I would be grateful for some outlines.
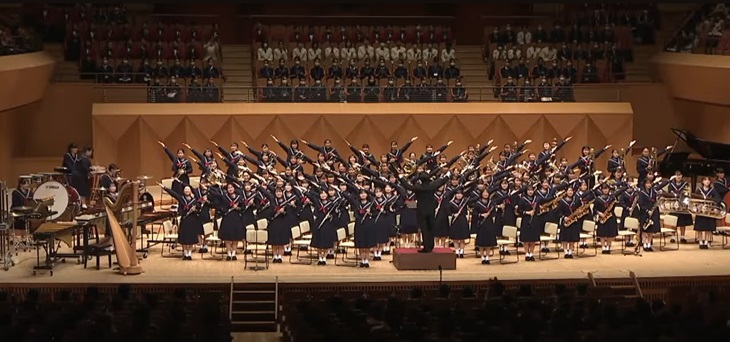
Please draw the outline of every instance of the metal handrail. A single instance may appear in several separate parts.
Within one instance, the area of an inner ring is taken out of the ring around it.
[[[229,85],[224,83],[216,85],[221,98],[215,100],[208,97],[213,93],[190,93],[191,88],[181,80],[177,83],[181,88],[177,96],[169,99],[158,93],[151,92],[150,90],[165,89],[166,85],[155,88],[140,83],[134,84],[97,83],[88,85],[103,92],[103,101],[107,103],[127,103],[162,102],[166,103],[177,102],[218,102],[223,99],[227,102],[295,102],[291,96],[284,99],[266,99],[265,87]],[[578,84],[573,87],[572,95],[574,100],[580,102],[621,102],[624,98],[625,85],[615,84]],[[465,85],[469,102],[491,102],[500,101],[499,87],[493,86],[471,86]],[[410,92],[411,96],[408,102],[451,102],[451,91],[449,88],[447,96],[439,101],[424,93]],[[330,92],[331,86],[322,92],[318,93],[322,95],[316,100],[310,99],[305,102],[348,102],[347,97],[337,98],[335,94]],[[357,100],[349,100],[359,102],[383,102],[384,87],[379,86],[381,91],[375,98],[368,99],[368,88],[363,88],[363,92],[357,96]],[[395,101],[400,102],[406,101],[401,92],[401,96]],[[559,101],[557,93],[552,96],[551,101]],[[292,93],[297,90],[294,86]],[[535,101],[544,101],[539,98]]]
[[[239,15],[238,17],[253,19],[355,19],[363,21],[366,21],[374,19],[398,19],[403,20],[422,19],[431,21],[436,20],[452,20],[457,19],[453,16],[365,16],[343,15]]]
[[[234,286],[234,278],[232,275],[230,285],[229,305],[229,321],[232,320],[233,306]]]

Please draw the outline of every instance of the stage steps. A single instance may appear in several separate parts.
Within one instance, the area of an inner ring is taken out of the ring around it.
[[[278,326],[276,314],[276,283],[268,283],[254,284],[249,283],[245,284],[233,284],[231,315],[232,332],[278,332]]]
[[[52,79],[53,82],[81,82],[92,83],[92,80],[80,80],[79,66],[78,62],[72,61],[64,61],[64,47],[63,43],[50,43],[46,42],[44,45],[44,51],[56,60],[56,65]]]
[[[252,48],[251,44],[235,44],[231,45],[227,44],[222,46],[222,53],[223,57],[222,66],[222,71],[226,78],[223,88],[224,97],[223,102],[253,102],[255,98],[252,91],[253,84],[252,65]]]

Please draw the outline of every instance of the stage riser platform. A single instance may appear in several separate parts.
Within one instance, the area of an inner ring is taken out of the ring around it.
[[[430,270],[434,271],[439,270],[456,270],[456,254],[450,249],[434,249],[434,251],[430,253],[418,253],[416,249],[397,248],[393,252],[393,263],[396,269],[401,270]]]

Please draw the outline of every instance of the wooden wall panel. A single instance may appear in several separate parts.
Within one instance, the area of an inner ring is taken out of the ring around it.
[[[0,111],[11,109],[40,100],[43,96],[52,74],[55,68],[55,59],[46,52],[39,52],[7,56],[0,57],[0,80]]]
[[[652,59],[654,70],[662,81],[666,83],[674,97],[687,100],[726,106],[730,106],[730,99],[727,95],[727,91],[730,87],[730,60],[727,56],[717,55],[688,54],[663,52],[655,55]]]
[[[531,139],[530,151],[539,151],[543,141],[574,136],[561,153],[571,160],[576,159],[582,146],[588,144],[598,149],[607,144],[625,146],[632,138],[633,112],[629,103],[513,104],[491,103],[456,104],[299,104],[295,106],[284,104],[94,104],[92,117],[96,155],[95,162],[102,165],[115,161],[123,168],[126,176],[151,175],[158,180],[169,175],[169,162],[156,141],[164,141],[171,149],[181,148],[184,142],[198,149],[212,146],[209,140],[214,139],[226,147],[232,141],[243,140],[256,149],[263,143],[273,144],[272,134],[284,142],[296,137],[320,144],[328,137],[344,156],[349,155],[345,139],[357,147],[367,142],[376,155],[384,153],[393,139],[402,144],[414,136],[419,137],[410,150],[420,154],[428,144],[440,145],[449,140],[455,141],[445,155],[453,155],[465,149],[469,144],[484,143],[491,139],[501,145]],[[599,168],[604,168],[608,154],[598,160]]]

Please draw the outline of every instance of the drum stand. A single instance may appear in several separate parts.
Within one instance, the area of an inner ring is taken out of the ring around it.
[[[13,259],[15,252],[15,248],[14,243],[11,239],[10,233],[10,229],[6,223],[0,223],[0,261],[2,261],[4,271],[8,271],[11,267],[15,266],[15,262]]]

